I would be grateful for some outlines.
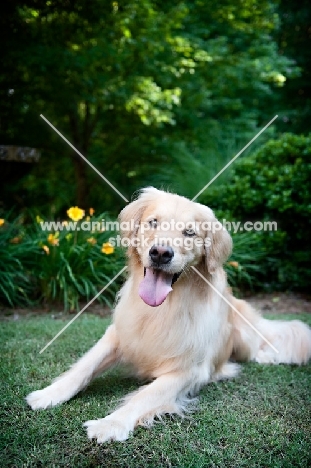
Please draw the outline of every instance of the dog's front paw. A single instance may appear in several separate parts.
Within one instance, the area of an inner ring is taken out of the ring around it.
[[[129,436],[129,430],[122,424],[114,420],[105,418],[104,419],[92,420],[85,422],[83,426],[87,428],[87,432],[89,439],[96,439],[99,444],[104,442],[113,440],[118,441],[122,441],[126,440]]]
[[[29,394],[26,398],[27,402],[33,410],[45,409],[51,407],[55,406],[63,401],[59,397],[50,387],[46,387],[46,388],[41,390],[35,391]]]

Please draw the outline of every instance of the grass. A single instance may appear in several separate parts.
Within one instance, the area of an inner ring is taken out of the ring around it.
[[[137,379],[126,377],[120,369],[113,370],[96,380],[83,392],[67,403],[46,411],[34,412],[27,407],[24,398],[30,391],[44,387],[55,377],[99,339],[110,320],[84,314],[40,356],[39,351],[66,323],[48,316],[10,321],[0,323],[2,348],[1,365],[1,463],[1,467],[116,467],[120,468],[169,467],[240,467],[305,467],[311,465],[310,418],[310,402],[311,366],[268,366],[249,363],[244,365],[240,376],[232,381],[208,385],[201,391],[197,411],[186,419],[164,417],[162,423],[157,423],[150,429],[138,428],[128,441],[121,443],[116,442],[100,445],[88,440],[82,425],[85,420],[103,417],[117,405],[118,399],[138,387]],[[311,316],[306,314],[298,316],[311,324]],[[298,317],[286,315],[289,319]]]

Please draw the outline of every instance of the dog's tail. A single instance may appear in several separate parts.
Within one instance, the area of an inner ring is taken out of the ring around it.
[[[304,364],[308,362],[311,357],[311,329],[304,323],[298,320],[289,321],[279,320],[268,320],[264,318],[246,302],[232,297],[232,304],[234,307],[232,310],[233,334],[233,357],[238,361],[255,361],[259,363],[271,363],[276,364],[283,363]]]

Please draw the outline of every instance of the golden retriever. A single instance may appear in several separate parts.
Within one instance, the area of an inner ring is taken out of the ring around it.
[[[311,356],[311,329],[299,321],[270,321],[263,318],[246,303],[233,297],[229,291],[223,266],[231,251],[232,243],[230,235],[217,221],[211,209],[180,196],[150,187],[142,190],[139,197],[124,208],[120,215],[121,233],[128,243],[128,278],[120,292],[112,324],[101,339],[76,363],[49,386],[28,395],[27,401],[33,409],[44,409],[65,402],[87,386],[92,379],[110,367],[120,362],[130,364],[139,376],[151,382],[126,398],[121,406],[105,418],[86,422],[88,436],[100,443],[110,440],[124,441],[138,424],[151,424],[155,417],[165,413],[183,413],[191,397],[204,385],[211,381],[234,377],[238,371],[238,366],[234,361],[255,361],[261,363],[306,363]]]

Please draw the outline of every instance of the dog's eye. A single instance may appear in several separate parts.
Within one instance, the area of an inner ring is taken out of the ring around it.
[[[156,228],[158,224],[157,221],[157,219],[153,219],[149,221],[149,225],[153,228]]]
[[[186,237],[191,237],[195,236],[196,233],[195,232],[193,229],[187,229],[183,231],[183,235],[188,236]]]

